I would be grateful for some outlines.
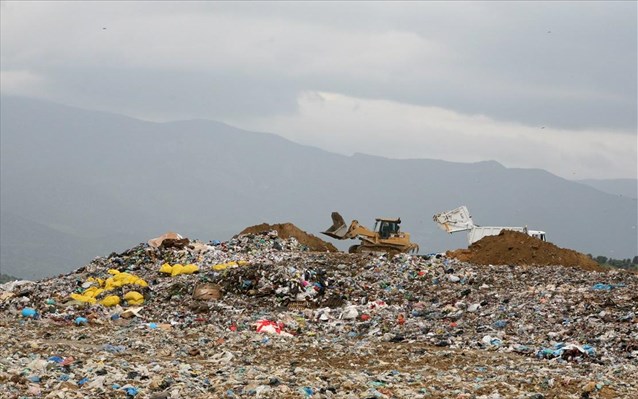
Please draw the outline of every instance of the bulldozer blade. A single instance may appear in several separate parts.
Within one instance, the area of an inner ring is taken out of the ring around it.
[[[342,216],[337,212],[332,212],[331,216],[333,221],[332,225],[329,229],[321,233],[336,239],[344,239],[344,237],[348,231],[348,227],[345,222]]]

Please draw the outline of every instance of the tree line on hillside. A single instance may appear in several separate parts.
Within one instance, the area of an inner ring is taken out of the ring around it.
[[[19,280],[17,277],[12,276],[4,274],[0,274],[0,284],[1,284],[12,281]]]
[[[619,268],[629,270],[638,270],[638,256],[634,256],[633,259],[628,258],[624,259],[618,259],[610,258],[603,256],[598,256],[594,257],[590,254],[587,255],[594,260],[602,266],[614,268]]]

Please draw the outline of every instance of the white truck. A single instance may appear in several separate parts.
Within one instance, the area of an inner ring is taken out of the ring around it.
[[[481,226],[475,225],[466,206],[461,206],[453,210],[444,212],[434,215],[433,219],[441,229],[449,233],[464,231],[468,231],[468,246],[486,236],[497,235],[503,230],[511,230],[521,232],[546,242],[546,234],[544,231],[530,230],[526,227],[509,227]]]

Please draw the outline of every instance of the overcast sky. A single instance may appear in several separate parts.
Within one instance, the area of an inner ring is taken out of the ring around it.
[[[465,162],[495,160],[509,167],[541,168],[566,178],[637,178],[637,2],[380,2],[221,3],[201,2],[24,2],[1,1],[1,93],[41,98],[91,109],[104,110],[156,121],[198,118],[217,120],[245,129],[275,133],[301,143],[344,154],[359,152],[395,158],[431,158]]]

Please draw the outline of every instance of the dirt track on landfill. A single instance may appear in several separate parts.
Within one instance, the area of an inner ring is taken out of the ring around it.
[[[266,233],[273,230],[277,231],[279,237],[285,239],[293,237],[312,251],[328,252],[338,252],[338,249],[331,244],[319,238],[300,229],[291,223],[274,224],[270,225],[266,223],[261,224],[245,228],[238,234],[257,234]]]
[[[499,235],[485,237],[474,243],[467,249],[461,249],[453,251],[448,251],[447,255],[463,261],[481,265],[502,265],[506,264],[548,266],[560,265],[564,266],[577,267],[590,271],[606,271],[598,263],[586,255],[570,249],[561,248],[551,243],[542,241],[523,233],[504,229]]]
[[[339,374],[346,375],[363,371],[375,375],[396,371],[419,374],[424,378],[419,381],[413,381],[414,385],[430,388],[447,384],[438,378],[439,375],[456,371],[458,378],[454,383],[459,386],[475,384],[480,381],[494,380],[473,391],[474,395],[489,395],[496,391],[503,393],[509,391],[512,397],[517,397],[518,390],[533,391],[545,384],[548,379],[557,380],[553,388],[545,390],[544,398],[562,398],[568,395],[580,394],[584,385],[590,381],[584,379],[579,381],[561,377],[561,367],[554,365],[547,367],[544,374],[532,376],[523,372],[526,368],[537,366],[541,361],[512,354],[464,349],[464,350],[435,347],[418,342],[409,343],[379,343],[372,349],[374,357],[364,354],[345,357],[336,357],[330,349],[321,349],[315,348],[302,351],[297,348],[291,348],[290,352],[269,353],[270,361],[312,369],[314,374],[319,370],[334,373],[337,369]],[[606,386],[591,397],[602,398],[617,398],[618,396],[612,388]],[[397,388],[391,385],[376,390],[390,398],[401,397],[395,392]],[[429,398],[449,398],[449,394],[440,394],[430,391]],[[355,392],[360,388],[353,384],[351,388]],[[347,381],[343,386],[347,391]],[[457,396],[463,398],[470,396]]]

